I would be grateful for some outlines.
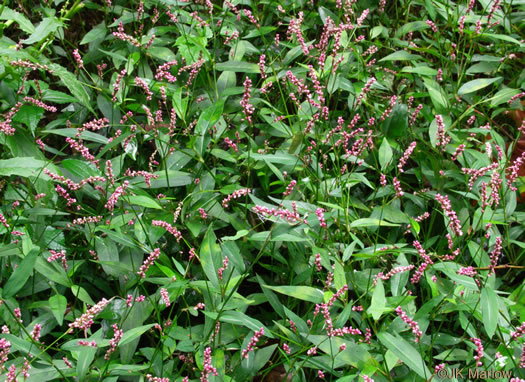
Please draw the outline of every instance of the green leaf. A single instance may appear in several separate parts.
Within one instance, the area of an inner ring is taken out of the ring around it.
[[[265,287],[267,286],[262,278],[257,274],[256,276],[259,283],[263,292],[263,293],[272,307],[281,317],[281,318],[285,318],[285,313],[284,308],[277,295],[267,288]]]
[[[47,17],[42,20],[28,39],[22,40],[23,44],[29,45],[34,43],[39,42],[46,38],[50,33],[54,33],[58,28],[63,25],[61,21],[55,17]]]
[[[379,60],[378,62],[387,61],[410,61],[420,59],[422,58],[418,55],[415,55],[403,50],[400,50],[388,55],[385,57]]]
[[[369,227],[388,226],[399,226],[399,224],[395,224],[384,221],[386,220],[381,220],[374,218],[361,218],[363,219],[358,219],[353,221],[350,225],[351,228],[362,227]]]
[[[40,251],[40,247],[34,247],[24,258],[18,266],[12,273],[3,290],[3,298],[9,298],[15,295],[25,284],[31,275],[34,269],[35,263]]]
[[[271,333],[270,330],[259,321],[241,312],[233,310],[229,310],[222,313],[220,317],[219,316],[219,321],[229,323],[246,327],[254,331],[258,331],[262,327],[264,330],[264,335],[269,338],[274,338]]]
[[[108,138],[96,133],[89,131],[83,131],[80,136],[84,140],[104,144],[104,145],[108,143]],[[62,129],[43,130],[42,133],[53,134],[73,138],[71,137],[76,137],[78,130],[75,128],[60,128]]]
[[[18,157],[12,159],[0,160],[0,176],[8,176],[15,175],[24,177],[37,176],[40,171],[46,164],[46,162],[36,159],[32,157]]]
[[[74,296],[83,302],[90,305],[95,305],[95,303],[88,293],[83,287],[76,285],[71,285],[71,290]]]
[[[276,292],[287,295],[294,298],[315,303],[323,303],[323,297],[324,295],[322,291],[316,288],[305,286],[272,286],[266,285],[265,288],[268,288]]]
[[[26,18],[23,14],[6,7],[4,7],[0,15],[0,20],[12,20],[19,24],[21,30],[29,34],[34,33],[35,29],[33,25],[30,20]]]
[[[425,21],[413,21],[415,22],[410,22],[406,24],[405,24],[397,30],[395,35],[396,37],[400,37],[410,32],[415,32],[423,30],[429,28],[429,27]]]
[[[501,34],[482,33],[479,37],[487,37],[493,39],[511,42],[518,45],[521,47],[525,46],[520,41],[510,36]]]
[[[427,66],[421,66],[411,67],[407,66],[402,69],[401,72],[418,74],[428,76],[436,76],[438,72],[434,69]]]
[[[226,61],[228,62],[217,63],[214,68],[219,71],[225,71],[245,73],[260,73],[260,70],[258,64],[241,61]]]
[[[458,95],[463,95],[475,92],[484,88],[497,81],[501,79],[501,77],[497,77],[495,78],[482,78],[473,80],[466,83],[462,85],[458,91]]]
[[[149,48],[147,52],[153,57],[164,61],[170,61],[174,60],[176,56],[175,53],[168,48],[164,47],[158,47],[154,46]]]
[[[376,335],[382,344],[390,350],[410,368],[420,376],[426,380],[432,375],[425,364],[420,354],[412,345],[397,334],[394,336],[386,332],[382,332]]]
[[[386,137],[383,140],[381,145],[379,149],[379,162],[381,166],[381,170],[383,171],[386,169],[390,162],[393,156],[393,152],[391,147]]]
[[[62,104],[71,103],[77,102],[77,99],[65,93],[59,91],[48,89],[43,92],[42,100],[44,101]]]
[[[50,64],[49,67],[53,70],[55,75],[59,77],[65,86],[69,89],[72,94],[78,101],[81,104],[94,114],[96,114],[92,107],[90,103],[90,98],[83,85],[76,78],[73,74],[68,71],[63,67],[57,64]]]
[[[491,339],[495,332],[497,327],[499,311],[498,308],[498,298],[496,294],[492,288],[486,285],[481,291],[481,308],[484,326],[487,334]]]
[[[407,134],[408,124],[408,109],[407,105],[403,104],[396,104],[393,108],[391,115],[383,122],[382,127],[382,131],[390,138],[399,138],[404,136]]]
[[[65,311],[66,311],[67,305],[67,301],[66,297],[60,294],[58,294],[49,298],[49,302],[50,308],[59,325],[62,325]]]
[[[104,38],[106,34],[107,30],[105,26],[105,22],[102,22],[102,23],[98,25],[92,29],[86,34],[85,34],[80,43],[80,45],[82,45],[87,44],[96,40]]]
[[[247,39],[255,37],[259,37],[267,34],[277,29],[275,26],[263,26],[258,29],[252,29],[245,37],[244,35],[244,39]]]
[[[129,201],[131,205],[137,205],[142,206],[147,208],[158,209],[162,209],[162,208],[155,200],[150,197],[143,195],[135,195],[129,197]]]
[[[156,324],[149,324],[147,325],[139,326],[124,332],[120,341],[118,344],[119,347],[126,345],[126,344],[131,342],[142,335],[144,333],[154,326]]]
[[[322,351],[332,357],[336,357],[336,360],[340,360],[345,364],[362,370],[369,367],[374,368],[380,367],[377,360],[372,357],[370,353],[366,349],[366,345],[361,344],[357,344],[353,341],[347,340],[341,337],[329,337],[325,335],[314,335],[306,333],[302,335],[304,336]],[[342,351],[339,350],[342,344],[346,345],[346,349]]]
[[[221,252],[220,247],[217,243],[217,239],[211,224],[202,242],[200,250],[200,261],[203,269],[209,281],[217,288],[219,288],[219,282],[217,274],[217,271],[220,266],[219,264],[221,259]]]
[[[370,307],[367,311],[367,313],[371,314],[375,321],[379,320],[385,309],[386,303],[385,292],[383,284],[381,279],[379,279],[373,293]]]
[[[519,90],[510,88],[505,88],[500,90],[491,98],[488,100],[492,103],[490,105],[493,107],[497,106],[503,103],[507,102],[514,96],[518,94],[519,94]]]
[[[72,285],[66,274],[66,273],[62,268],[60,272],[55,269],[52,264],[50,264],[41,257],[37,257],[35,266],[35,270],[41,274],[46,278],[58,284],[68,287]]]
[[[225,101],[226,100],[222,99],[213,105],[204,110],[199,119],[195,128],[194,132],[197,136],[196,149],[198,153],[202,156],[206,147],[205,142],[206,138],[210,137],[208,132],[210,128],[218,122],[222,114],[224,106]]]
[[[429,81],[429,83],[425,82],[425,86],[427,89],[432,102],[435,108],[438,113],[444,113],[448,108],[448,101],[445,95],[442,90],[438,89],[439,85],[437,83]]]

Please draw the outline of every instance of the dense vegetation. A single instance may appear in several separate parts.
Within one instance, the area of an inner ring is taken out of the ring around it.
[[[349,0],[323,1],[286,0],[188,1],[163,0],[5,0],[0,8],[0,328],[0,375],[7,380],[152,381],[435,381],[483,379],[525,380],[525,209],[520,198],[525,170],[523,103],[525,96],[524,0],[398,0]]]

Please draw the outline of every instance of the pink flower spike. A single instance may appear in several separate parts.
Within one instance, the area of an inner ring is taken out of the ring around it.
[[[259,340],[264,334],[264,329],[260,327],[260,330],[255,332],[254,336],[253,336],[248,345],[247,348],[243,350],[241,354],[241,358],[247,359],[248,357],[248,352],[253,351]]]
[[[401,317],[402,320],[410,326],[416,338],[415,339],[416,344],[422,337],[422,333],[417,322],[409,318],[399,305],[395,310],[396,314]]]

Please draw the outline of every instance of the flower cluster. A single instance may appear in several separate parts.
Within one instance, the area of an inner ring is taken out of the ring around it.
[[[320,208],[317,208],[316,210],[316,214],[320,223],[320,225],[322,228],[326,228],[327,226],[326,222],[324,218],[324,209]]]
[[[244,83],[243,82],[244,89],[244,93],[241,102],[240,102],[243,109],[243,112],[245,116],[245,119],[251,126],[252,122],[251,115],[253,114],[255,110],[254,106],[249,103],[250,102],[252,87],[252,82],[249,77],[246,77]]]
[[[477,361],[476,366],[481,367],[483,364],[481,360],[482,356],[483,358],[484,349],[481,340],[478,338],[473,337],[471,340],[477,347],[476,351],[477,353],[474,357],[475,360]]]
[[[264,334],[264,329],[260,327],[260,330],[255,332],[253,337],[251,339],[246,349],[243,350],[241,354],[241,358],[247,359],[248,357],[248,352],[253,351],[256,345],[259,340]]]
[[[411,327],[412,331],[416,338],[415,339],[416,344],[421,338],[423,333],[421,331],[417,322],[409,318],[399,305],[395,310],[396,314],[401,317],[401,319]]]
[[[291,181],[288,185],[285,191],[284,193],[283,191],[283,198],[289,196],[292,192],[297,182],[295,181],[297,180],[291,180]]]
[[[114,330],[114,335],[112,339],[110,341],[110,348],[109,348],[104,356],[105,361],[110,359],[110,355],[114,352],[123,335],[123,331],[122,330],[118,328],[117,324],[113,324],[112,326]]]
[[[490,255],[490,260],[491,262],[489,266],[490,271],[489,272],[489,276],[493,274],[495,272],[495,268],[497,265],[499,256],[501,255],[502,249],[502,241],[501,237],[497,237],[494,246],[493,250]]]
[[[147,274],[145,274],[151,265],[157,260],[160,255],[160,248],[157,248],[152,251],[148,257],[144,262],[137,273],[141,278],[145,278]]]
[[[417,284],[424,273],[425,269],[430,265],[433,265],[433,262],[422,247],[420,243],[417,240],[413,242],[414,247],[416,248],[419,254],[423,259],[424,260],[416,271],[411,279],[412,284]]]
[[[203,369],[201,375],[200,381],[203,382],[207,382],[208,380],[208,375],[211,374],[215,376],[219,376],[218,375],[216,368],[212,366],[211,361],[211,348],[207,347],[204,352],[203,361]]]
[[[176,239],[178,243],[182,237],[182,233],[175,227],[168,223],[164,221],[157,220],[153,220],[152,223],[153,226],[157,226],[162,227],[172,234]]]
[[[70,330],[73,328],[77,328],[85,331],[90,328],[93,323],[94,317],[102,311],[110,301],[104,298],[98,303],[90,308],[82,315],[73,322],[69,324]]]
[[[404,152],[403,156],[400,160],[398,166],[399,171],[402,173],[404,172],[403,168],[407,161],[410,155],[411,155],[415,148],[417,143],[414,140],[409,146],[405,152]]]
[[[161,297],[164,302],[167,308],[168,307],[171,305],[169,294],[166,288],[161,288],[160,293]]]
[[[46,261],[51,262],[58,259],[62,259],[62,265],[65,271],[66,269],[66,272],[68,268],[67,263],[66,256],[66,252],[67,251],[63,250],[59,252],[53,250],[49,250],[49,251],[51,254],[52,255],[46,259],[48,260]]]
[[[305,218],[303,218],[295,211],[290,211],[286,209],[281,208],[277,209],[273,208],[271,209],[267,207],[256,205],[251,209],[256,213],[264,216],[265,215],[279,217],[285,220],[289,223],[303,222],[304,224],[308,224]]]
[[[434,197],[440,204],[445,214],[448,218],[450,227],[454,233],[458,236],[464,235],[461,229],[461,224],[459,220],[455,211],[453,211],[448,196],[443,196],[439,193]]]
[[[117,202],[121,195],[123,195],[125,191],[129,184],[129,181],[124,181],[122,186],[118,186],[114,192],[110,197],[104,207],[108,209],[109,211],[113,211]]]
[[[223,272],[227,269],[229,261],[229,259],[226,255],[224,259],[223,258],[223,263],[222,267],[218,269],[218,276],[221,281],[223,278]]]
[[[385,275],[381,272],[378,274],[374,280],[373,285],[376,286],[379,279],[385,281],[389,279],[394,275],[400,273],[406,272],[412,270],[416,266],[412,265],[407,265],[409,266],[403,266],[397,267],[391,270]]]
[[[232,199],[236,199],[242,196],[244,196],[251,192],[252,191],[248,188],[243,188],[245,189],[240,189],[235,191],[224,199],[223,198],[222,204],[223,208],[228,208],[229,206],[229,204]]]

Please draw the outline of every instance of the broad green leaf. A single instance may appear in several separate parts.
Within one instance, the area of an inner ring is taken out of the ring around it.
[[[13,175],[25,177],[37,176],[42,168],[46,165],[46,162],[30,157],[18,157],[4,160],[0,160],[0,176],[9,176]]]
[[[483,33],[479,36],[482,37],[487,37],[493,39],[505,41],[513,43],[518,45],[521,47],[525,46],[520,41],[510,36],[501,34]]]
[[[220,247],[217,243],[217,239],[211,224],[202,242],[200,250],[200,261],[203,269],[208,279],[214,287],[219,288],[219,280],[217,275],[217,271],[220,266],[218,266],[221,260],[221,252]]]
[[[173,51],[166,47],[161,47],[153,46],[148,49],[148,54],[155,58],[165,61],[173,61],[176,57],[175,53],[173,53]]]
[[[386,137],[383,140],[381,145],[379,149],[379,161],[381,168],[382,172],[386,169],[390,162],[393,156],[393,152],[391,147]]]
[[[107,30],[105,26],[105,22],[102,22],[102,23],[98,25],[93,28],[87,33],[85,34],[80,43],[80,45],[82,45],[87,44],[96,40],[104,38],[107,32]]]
[[[88,293],[83,287],[76,285],[72,285],[71,288],[72,294],[77,298],[83,302],[92,306],[96,304],[95,303]]]
[[[444,113],[448,108],[448,101],[442,90],[438,89],[430,84],[430,83],[425,82],[425,86],[427,89],[428,93],[435,108],[438,113]]]
[[[427,66],[421,66],[411,67],[407,66],[402,69],[401,72],[417,74],[429,76],[436,76],[438,72],[434,69]]]
[[[426,380],[431,377],[432,374],[427,367],[420,354],[413,345],[408,342],[398,335],[392,335],[386,332],[377,333],[377,336],[382,344],[388,348],[391,351],[411,369],[415,372],[422,378]]]
[[[381,279],[379,279],[373,293],[370,307],[367,311],[367,313],[371,314],[375,321],[379,320],[385,309],[386,303],[385,292],[383,284]]]
[[[124,332],[120,341],[118,344],[119,347],[123,346],[129,343],[139,337],[144,333],[154,326],[156,324],[149,324],[147,325],[139,326]]]
[[[363,219],[358,219],[353,221],[350,225],[350,227],[354,228],[359,227],[369,227],[388,226],[399,226],[399,224],[396,224],[390,223],[384,220],[381,220],[373,218],[361,218]]]
[[[481,291],[481,308],[485,330],[490,339],[492,338],[495,332],[497,327],[499,311],[498,310],[498,298],[496,294],[492,288],[486,285]]]
[[[124,234],[120,232],[116,232],[110,229],[109,229],[102,227],[97,227],[95,231],[99,231],[103,232],[113,240],[127,247],[132,248],[141,248],[140,246],[136,244],[133,240]]]
[[[323,297],[324,295],[322,291],[316,288],[311,287],[307,286],[272,286],[266,285],[265,288],[268,288],[276,292],[287,295],[294,298],[319,304],[323,302]]]
[[[264,330],[264,335],[269,338],[273,338],[270,330],[259,321],[241,312],[233,310],[229,310],[222,313],[219,318],[219,321],[229,323],[246,327],[254,331],[259,331],[262,327]]]
[[[408,109],[407,105],[403,104],[397,104],[393,107],[392,112],[388,118],[383,122],[382,127],[382,131],[390,138],[398,138],[406,136],[408,128]]]
[[[89,368],[93,361],[96,353],[98,349],[96,347],[92,347],[86,346],[88,347],[82,347],[78,352],[78,359],[76,367],[76,373],[80,381],[81,380],[85,380],[84,376],[85,377],[89,370]]]
[[[390,54],[383,58],[378,61],[378,62],[387,61],[410,61],[420,59],[422,58],[418,55],[415,55],[403,50],[401,50]]]
[[[40,247],[33,247],[29,253],[25,256],[16,269],[12,273],[3,290],[3,298],[9,298],[15,295],[25,284],[33,272],[36,260],[40,252]]]
[[[29,45],[34,43],[39,42],[46,38],[50,33],[54,33],[58,28],[63,25],[61,21],[55,17],[48,17],[44,18],[36,28],[29,38],[22,41],[24,44]]]
[[[63,67],[57,64],[50,64],[49,67],[54,71],[54,75],[58,76],[66,87],[70,90],[72,94],[78,101],[81,104],[94,114],[96,114],[92,107],[90,103],[90,98],[83,85],[76,78],[73,74],[68,71]]]
[[[65,311],[66,311],[67,305],[67,300],[65,296],[58,294],[49,298],[49,304],[51,311],[56,319],[59,325],[62,325]]]
[[[74,97],[65,93],[59,91],[48,89],[43,92],[42,100],[44,101],[62,104],[68,103],[72,103],[77,102],[77,99]]]
[[[259,37],[267,34],[277,29],[275,26],[263,26],[257,29],[253,28],[245,37],[244,35],[244,39],[247,39],[255,37]]]
[[[265,287],[267,286],[262,278],[258,275],[256,275],[258,281],[264,294],[268,300],[268,301],[274,310],[278,313],[281,318],[285,318],[285,313],[283,304],[280,301],[276,294],[267,288]]]
[[[224,106],[225,101],[226,100],[222,99],[213,105],[207,108],[201,115],[194,130],[194,134],[197,135],[196,148],[197,152],[202,156],[207,146],[206,141],[210,139],[210,136],[208,132],[210,128],[218,122],[222,114]]]
[[[48,279],[58,284],[68,287],[72,285],[70,280],[68,278],[65,271],[61,268],[60,272],[54,268],[52,264],[50,264],[45,260],[41,257],[37,257],[35,265],[35,270],[44,276]]]
[[[492,103],[490,105],[493,107],[509,101],[512,97],[518,94],[519,94],[519,90],[510,88],[505,88],[500,90],[491,98],[488,100]],[[519,105],[519,102],[515,102],[518,103]]]
[[[90,141],[103,144],[108,144],[108,138],[96,133],[89,131],[83,131],[80,136],[83,140]],[[43,129],[42,133],[53,134],[73,138],[71,137],[76,137],[78,130],[75,128],[60,128],[62,129],[44,130]]]
[[[366,345],[358,344],[353,341],[347,340],[341,337],[329,337],[326,335],[321,335],[303,334],[304,337],[318,347],[322,351],[331,357],[334,356],[344,362],[345,364],[362,370],[369,367],[373,369],[379,367],[377,360],[373,358],[367,350]],[[346,345],[346,349],[342,351],[339,350],[342,344]]]
[[[33,25],[30,20],[26,18],[23,14],[6,7],[4,7],[0,15],[0,20],[12,20],[19,24],[21,30],[29,34],[34,33],[35,29]]]
[[[219,71],[225,71],[245,73],[260,73],[260,69],[258,64],[241,61],[226,61],[228,62],[217,63],[214,68]]]
[[[497,81],[501,79],[501,77],[497,77],[495,78],[482,78],[473,80],[466,83],[462,85],[458,91],[458,94],[461,95],[472,93],[482,89]]]
[[[400,37],[410,32],[415,32],[423,30],[429,28],[428,24],[424,21],[413,21],[415,22],[410,22],[406,24],[405,24],[397,30],[395,35],[396,37]]]
[[[141,188],[153,189],[169,187],[177,187],[184,186],[189,184],[193,182],[193,177],[189,174],[185,172],[170,170],[166,171],[160,171],[153,173],[159,177],[151,180],[151,186],[147,185],[142,178],[135,178],[130,180],[130,184],[136,185]]]
[[[162,209],[162,208],[153,198],[143,195],[135,195],[129,197],[129,201],[131,205],[137,205],[142,206],[147,208],[158,209]]]

